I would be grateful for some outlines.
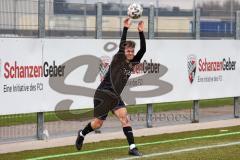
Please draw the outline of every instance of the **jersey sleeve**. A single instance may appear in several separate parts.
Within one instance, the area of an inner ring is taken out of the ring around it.
[[[120,52],[124,52],[124,45],[126,41],[127,33],[128,29],[129,28],[125,27],[124,26],[123,31],[121,39],[119,46],[119,49],[118,54]]]
[[[135,64],[141,63],[140,62],[143,56],[146,51],[146,44],[145,37],[143,32],[139,32],[140,40],[140,49],[134,57],[133,60],[130,61]]]

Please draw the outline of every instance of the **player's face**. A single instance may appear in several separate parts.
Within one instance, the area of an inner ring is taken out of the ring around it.
[[[134,58],[134,48],[126,47],[125,49],[125,53],[126,59],[130,61],[131,60]]]

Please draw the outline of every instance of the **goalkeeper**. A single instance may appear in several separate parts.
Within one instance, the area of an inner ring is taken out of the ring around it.
[[[131,41],[126,41],[127,33],[128,29],[131,25],[130,19],[126,18],[124,21],[124,26],[120,44],[118,53],[114,55],[113,59],[109,67],[109,69],[105,76],[103,80],[97,89],[94,96],[94,119],[88,124],[86,126],[83,130],[79,130],[77,139],[75,144],[77,149],[81,150],[85,136],[92,131],[101,127],[108,114],[109,111],[112,111],[120,121],[122,125],[124,133],[127,139],[129,146],[129,155],[141,156],[142,155],[138,150],[134,142],[134,138],[131,125],[127,116],[127,112],[126,107],[120,96],[130,76],[134,66],[140,63],[140,61],[146,51],[146,46],[145,39],[143,31],[144,29],[144,24],[142,20],[138,24],[138,28],[140,39],[140,49],[135,56],[134,54],[135,42]]]

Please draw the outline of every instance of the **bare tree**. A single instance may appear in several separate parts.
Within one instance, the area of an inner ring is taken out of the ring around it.
[[[198,4],[197,7],[201,8],[201,10],[206,11],[212,11],[217,10],[226,11],[230,11],[231,7],[232,4],[233,9],[232,7],[233,11],[240,10],[240,2],[236,0],[229,0],[225,1],[222,5],[218,0],[213,0],[208,2],[203,2],[202,4]]]
[[[222,8],[223,10],[227,11],[232,8],[232,9],[234,12],[238,10],[240,10],[240,5],[239,1],[233,0],[228,0],[224,2]]]
[[[211,1],[209,2],[203,2],[202,4],[198,4],[197,7],[200,8],[202,9],[200,10],[206,10],[204,11],[209,10],[218,10],[222,9],[222,7],[220,3],[218,2],[220,1]]]

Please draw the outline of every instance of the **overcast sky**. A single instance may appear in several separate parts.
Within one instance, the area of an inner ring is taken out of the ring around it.
[[[85,2],[89,3],[93,4],[91,3],[101,2],[106,3],[111,2],[120,3],[122,1],[124,3],[129,4],[134,1],[138,2],[144,5],[144,6],[148,6],[148,5],[152,4],[156,6],[157,6],[158,3],[160,7],[167,7],[178,6],[182,9],[191,9],[193,6],[193,1],[195,0],[65,0],[72,3],[85,3]],[[211,1],[217,1],[222,3],[223,2],[227,0],[196,0],[196,3],[201,3]],[[236,0],[234,1],[239,1],[240,3],[240,0]]]

